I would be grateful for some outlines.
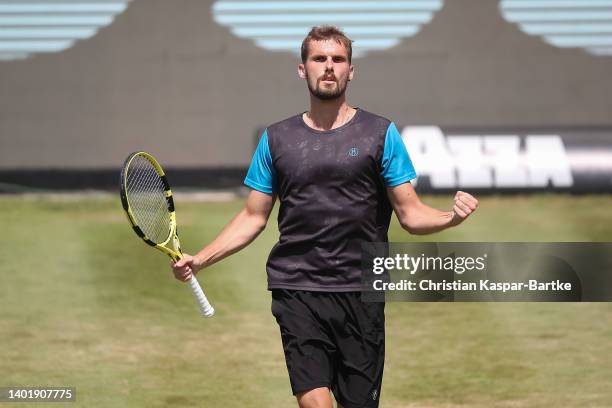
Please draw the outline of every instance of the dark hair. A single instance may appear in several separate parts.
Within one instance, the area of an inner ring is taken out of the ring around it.
[[[302,63],[305,63],[308,57],[309,47],[309,43],[312,41],[334,40],[345,47],[347,51],[349,64],[351,62],[352,54],[352,40],[346,36],[342,30],[334,26],[328,25],[314,26],[304,39],[301,46],[301,55]]]

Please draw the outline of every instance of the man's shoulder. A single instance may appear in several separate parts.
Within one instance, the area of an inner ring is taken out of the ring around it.
[[[361,120],[372,121],[378,123],[379,123],[383,126],[387,127],[388,125],[392,123],[393,122],[389,119],[385,117],[368,111],[363,109],[359,108],[360,118]]]
[[[290,130],[296,126],[300,126],[300,115],[296,114],[289,117],[280,121],[274,123],[266,127],[268,133],[273,132],[281,132]]]

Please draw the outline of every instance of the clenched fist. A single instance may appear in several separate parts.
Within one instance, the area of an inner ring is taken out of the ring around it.
[[[458,225],[471,215],[478,207],[478,200],[474,197],[468,193],[461,191],[457,191],[454,198],[453,214],[453,224]]]

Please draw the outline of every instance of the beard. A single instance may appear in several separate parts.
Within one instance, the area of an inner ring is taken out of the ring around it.
[[[347,81],[346,79],[342,81],[335,78],[336,86],[335,88],[327,88],[320,85],[324,77],[319,78],[315,84],[311,84],[310,78],[307,75],[307,82],[310,93],[317,98],[321,100],[332,100],[337,99],[341,97],[345,94],[347,86]]]

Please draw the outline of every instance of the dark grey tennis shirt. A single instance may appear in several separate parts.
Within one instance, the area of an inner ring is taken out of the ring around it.
[[[268,287],[317,291],[361,291],[361,242],[386,242],[392,209],[387,196],[386,187],[398,185],[417,177],[396,125],[383,117],[358,109],[353,118],[343,126],[329,131],[317,131],[306,125],[300,114],[269,126],[262,136],[245,180],[247,186],[268,194],[277,194],[280,202],[278,218],[279,240],[270,253],[267,264]]]

